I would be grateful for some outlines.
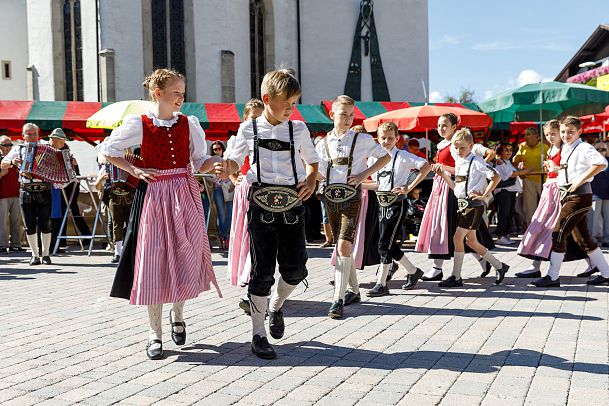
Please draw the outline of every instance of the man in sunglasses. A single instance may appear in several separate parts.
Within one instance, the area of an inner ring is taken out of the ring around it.
[[[19,199],[19,175],[16,167],[11,167],[0,170],[0,254],[4,254],[12,251],[23,251],[20,240],[22,233]],[[0,135],[0,161],[9,153],[13,145],[11,139],[5,135]],[[11,225],[6,229],[7,221]]]

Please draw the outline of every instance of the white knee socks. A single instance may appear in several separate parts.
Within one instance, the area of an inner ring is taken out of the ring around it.
[[[285,282],[281,276],[278,282],[277,282],[275,291],[271,295],[269,306],[269,311],[275,312],[281,309],[285,301],[289,296],[295,289],[297,285],[291,285]]]

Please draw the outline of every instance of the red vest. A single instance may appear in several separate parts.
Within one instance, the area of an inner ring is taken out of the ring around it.
[[[176,123],[170,127],[157,127],[149,117],[142,115],[143,135],[141,147],[141,155],[144,161],[145,167],[159,169],[161,170],[187,167],[190,162],[190,136],[189,125],[187,117],[183,115],[179,115]]]

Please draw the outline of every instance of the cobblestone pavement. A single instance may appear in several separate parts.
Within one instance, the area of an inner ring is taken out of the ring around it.
[[[275,361],[263,361],[250,354],[250,321],[237,306],[241,291],[227,283],[225,255],[215,252],[213,259],[224,296],[221,300],[214,292],[207,292],[186,304],[187,345],[178,349],[170,339],[166,306],[163,312],[165,360],[147,361],[144,349],[147,337],[147,317],[145,309],[108,296],[114,273],[109,254],[101,251],[90,257],[74,252],[54,258],[54,265],[28,267],[26,254],[0,255],[0,346],[0,403],[4,405],[122,404],[131,405],[214,405],[368,405],[397,404],[519,405],[609,404],[608,319],[608,287],[588,287],[583,279],[572,276],[586,268],[584,262],[564,264],[561,289],[540,289],[527,285],[527,280],[514,279],[514,272],[524,269],[529,262],[517,256],[513,249],[500,251],[498,257],[512,266],[503,286],[494,286],[494,277],[479,278],[480,269],[474,258],[466,256],[463,288],[442,291],[433,283],[420,283],[414,291],[402,291],[403,270],[390,283],[391,295],[347,307],[344,320],[330,320],[326,315],[332,290],[328,282],[334,273],[327,263],[331,250],[310,249],[308,289],[299,286],[285,306],[286,337],[274,343],[279,356]],[[375,268],[371,267],[359,273],[362,292],[373,286]],[[409,252],[409,256],[421,269],[431,265],[425,256]]]

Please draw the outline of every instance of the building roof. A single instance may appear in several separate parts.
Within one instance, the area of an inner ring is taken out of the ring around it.
[[[597,61],[605,57],[609,57],[609,24],[600,24],[561,71],[557,75],[555,80],[565,82],[567,78],[580,72],[579,64],[589,61]]]

